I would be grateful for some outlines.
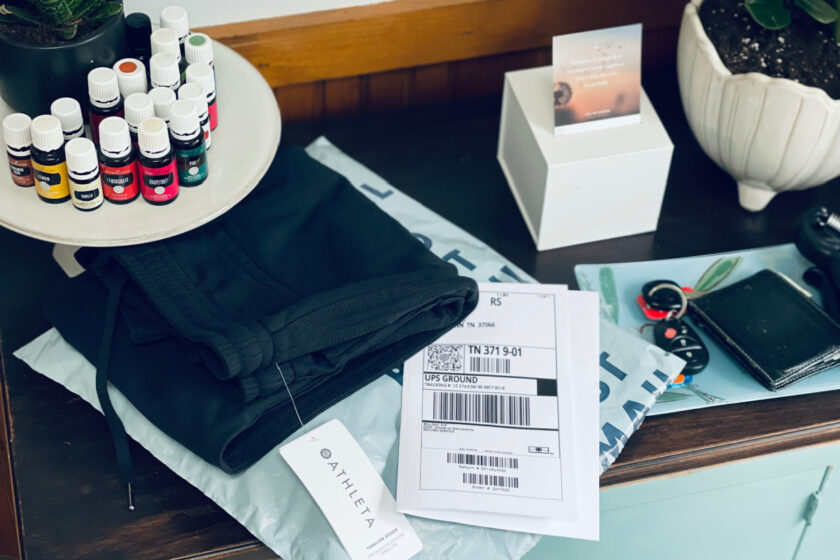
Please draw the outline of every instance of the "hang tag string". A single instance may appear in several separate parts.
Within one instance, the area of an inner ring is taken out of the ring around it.
[[[302,428],[304,425],[289,387],[281,368],[277,362],[275,362],[275,366],[277,370],[280,374],[288,393],[295,412]]]

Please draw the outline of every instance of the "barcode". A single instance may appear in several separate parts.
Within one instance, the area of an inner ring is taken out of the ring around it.
[[[470,357],[470,372],[487,373],[502,373],[509,374],[511,370],[510,367],[510,359],[502,358]]]
[[[464,465],[504,468],[518,469],[518,458],[513,458],[473,454],[455,453],[447,453],[447,463],[452,463]]]
[[[515,426],[530,426],[530,397],[520,396],[472,393],[439,392],[433,392],[433,420],[499,424]]]
[[[462,478],[462,482],[465,484],[489,486],[504,488],[519,488],[519,481],[518,477],[507,477],[495,475],[490,475],[471,473],[463,473]]]

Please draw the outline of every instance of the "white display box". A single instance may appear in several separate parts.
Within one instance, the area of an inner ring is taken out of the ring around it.
[[[652,231],[656,229],[673,151],[673,144],[644,91],[641,92],[641,123],[565,136],[555,136],[551,66],[506,73],[498,150],[498,160],[538,250],[543,250]]]

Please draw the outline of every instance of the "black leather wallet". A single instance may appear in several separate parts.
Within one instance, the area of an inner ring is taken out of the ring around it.
[[[806,377],[840,365],[840,326],[787,278],[771,270],[764,270],[730,286],[714,291],[690,301],[690,313],[700,327],[711,335],[759,381],[768,388],[774,391]]]

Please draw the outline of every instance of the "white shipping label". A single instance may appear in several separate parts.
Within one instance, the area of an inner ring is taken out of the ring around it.
[[[573,512],[572,467],[564,462],[561,450],[572,445],[571,407],[559,405],[558,393],[567,398],[570,394],[567,291],[564,286],[534,286],[486,284],[482,286],[478,307],[465,321],[405,364],[403,387],[403,424],[400,456],[399,501],[412,507],[443,508],[553,517],[562,511]]]
[[[280,453],[307,489],[329,522],[350,557],[354,560],[406,560],[422,550],[422,543],[403,514],[397,512],[395,501],[367,456],[342,423],[333,419],[279,449]]]

